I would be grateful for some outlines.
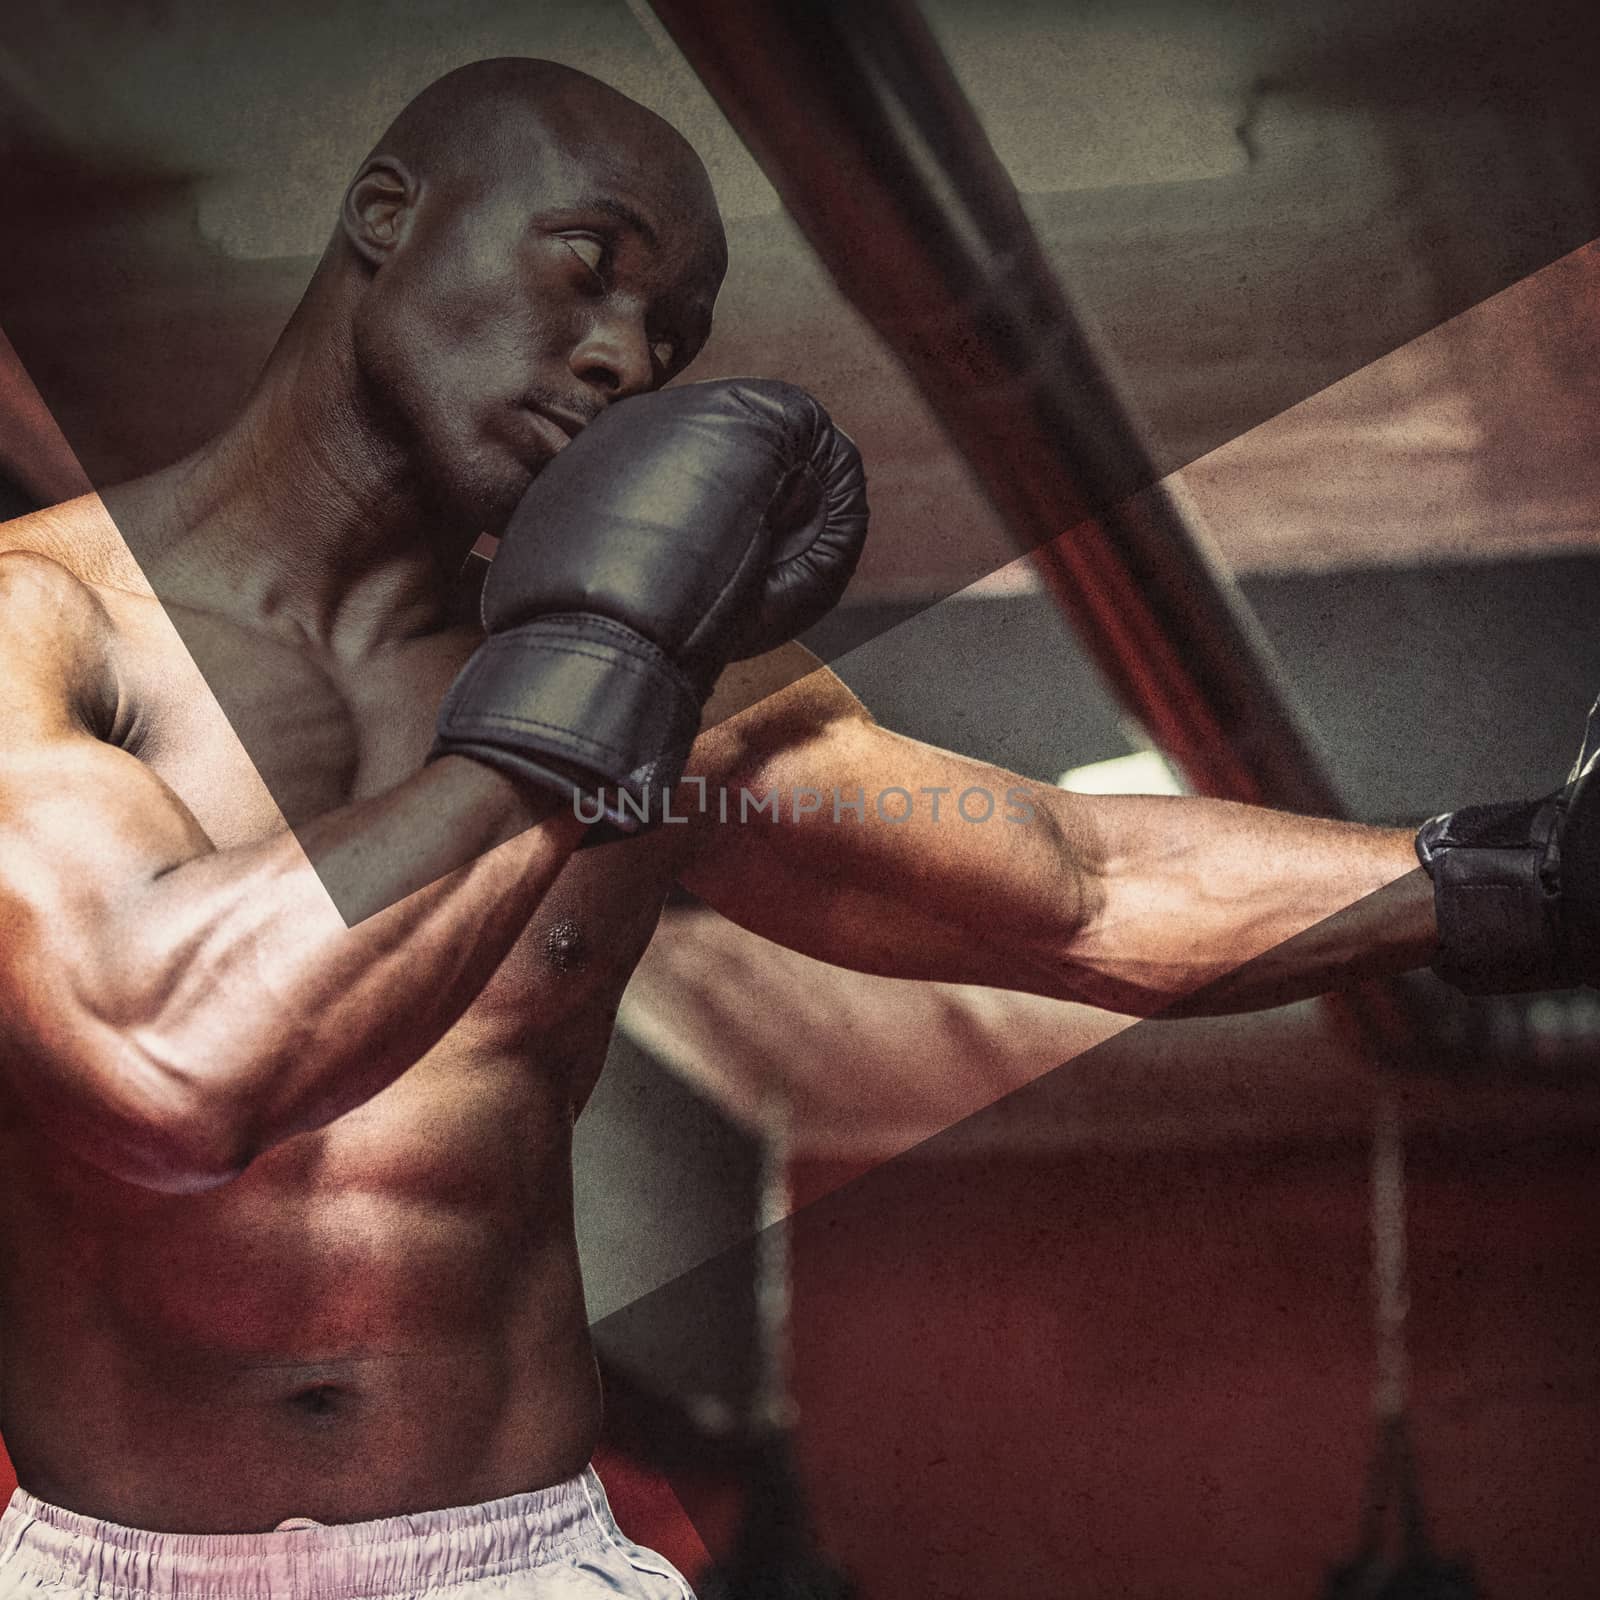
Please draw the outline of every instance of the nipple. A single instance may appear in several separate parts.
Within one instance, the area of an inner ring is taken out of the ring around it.
[[[545,946],[547,959],[556,971],[563,972],[578,969],[587,964],[588,953],[582,931],[577,923],[570,919],[563,919],[551,925],[546,935]]]

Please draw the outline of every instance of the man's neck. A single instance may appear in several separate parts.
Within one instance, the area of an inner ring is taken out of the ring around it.
[[[452,541],[431,526],[403,453],[374,427],[357,402],[355,377],[335,320],[302,305],[239,416],[222,433],[174,466],[104,494],[106,503],[156,594],[165,602],[221,613],[336,657],[357,658],[384,644],[438,630],[446,621],[449,589],[473,541],[470,529]]]

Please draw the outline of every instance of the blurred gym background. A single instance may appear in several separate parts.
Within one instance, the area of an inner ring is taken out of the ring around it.
[[[776,949],[687,901],[670,907],[627,1001],[611,1067],[579,1128],[578,1195],[591,1305],[611,1395],[607,1465],[623,1525],[699,1573],[745,1536],[818,1545],[867,1597],[1316,1595],[1354,1546],[1375,1447],[1368,1207],[1376,1077],[1359,1044],[1318,1005],[1223,1021],[1139,1024],[1030,998],[864,979]],[[1056,272],[1097,337],[1158,471],[1175,475],[1216,564],[1249,603],[1350,814],[1394,823],[1558,783],[1600,679],[1600,454],[1593,401],[1600,364],[1600,129],[1587,16],[1559,5],[1115,0],[1087,5],[930,0],[923,10]],[[876,531],[851,598],[816,641],[884,724],[1050,782],[1166,781],[1148,748],[902,368],[840,292],[654,12],[616,0],[305,4],[14,0],[0,24],[0,137],[5,153],[0,325],[10,345],[0,441],[6,509],[20,511],[163,464],[204,438],[238,401],[308,277],[351,169],[400,103],[449,66],[492,54],[545,54],[586,69],[662,112],[705,154],[726,209],[733,260],[714,335],[692,376],[767,373],[811,386],[860,442],[871,473]],[[1389,1091],[1404,1120],[1409,1203],[1411,1435],[1430,1537],[1496,1596],[1589,1596],[1597,1563],[1600,1007],[1581,994],[1474,1008],[1423,988],[1434,1028]],[[772,1487],[775,1435],[799,1474]]]

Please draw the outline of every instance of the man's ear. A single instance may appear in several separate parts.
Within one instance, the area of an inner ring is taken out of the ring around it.
[[[344,232],[357,253],[373,267],[381,265],[405,236],[420,188],[405,165],[395,157],[379,155],[367,160],[345,193],[341,216]]]

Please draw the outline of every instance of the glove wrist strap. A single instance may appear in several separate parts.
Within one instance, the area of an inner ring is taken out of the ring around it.
[[[490,635],[471,657],[442,702],[430,760],[447,753],[471,756],[514,778],[570,797],[579,816],[599,817],[607,837],[637,833],[660,820],[665,799],[678,780],[700,724],[700,691],[672,660],[640,634],[607,618],[577,612],[548,615]]]
[[[1419,859],[1433,881],[1439,950],[1434,970],[1444,981],[1469,994],[1509,993],[1564,987],[1578,981],[1562,951],[1558,829],[1561,812],[1559,795],[1537,801],[1471,807],[1430,820],[1418,833],[1416,844]]]

